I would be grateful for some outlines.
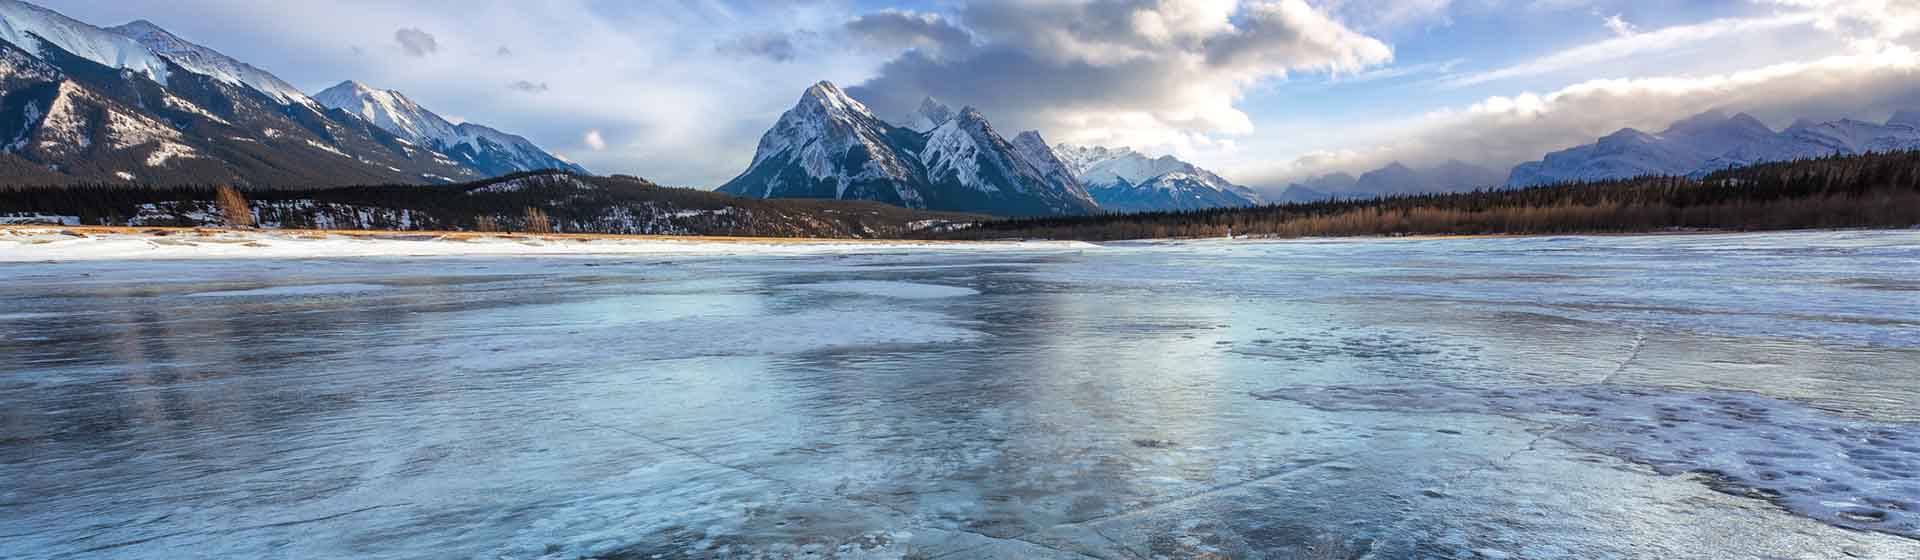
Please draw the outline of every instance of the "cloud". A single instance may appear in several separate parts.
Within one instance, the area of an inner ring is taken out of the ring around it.
[[[1603,17],[1605,27],[1619,37],[1627,37],[1632,36],[1638,33],[1637,27],[1631,23],[1626,21],[1620,14]]]
[[[1752,0],[1756,2],[1803,9],[1817,17],[1818,28],[1854,39],[1862,50],[1872,50],[1920,36],[1920,4],[1909,0]]]
[[[716,43],[716,51],[725,54],[747,57],[759,57],[778,62],[789,62],[795,59],[798,51],[795,39],[785,32],[760,32],[744,34]]]
[[[926,96],[976,106],[1005,130],[1040,129],[1055,142],[1163,147],[1175,150],[1217,144],[1220,136],[1252,133],[1252,120],[1234,104],[1260,82],[1300,73],[1351,73],[1390,61],[1394,53],[1385,43],[1352,30],[1301,0],[1246,2],[1227,0],[1096,0],[1068,3],[1039,0],[983,0],[960,7],[951,20],[898,12],[873,20],[943,29],[940,53],[915,46],[882,65],[877,75],[849,91],[884,117],[902,115]],[[956,52],[962,28],[969,33],[964,52]]]
[[[539,93],[549,91],[551,87],[545,82],[539,82],[537,83],[524,80],[518,80],[508,84],[507,87],[513,90],[528,93]]]
[[[1778,126],[1795,119],[1883,118],[1896,110],[1920,107],[1920,53],[1902,47],[1876,53],[1836,56],[1813,61],[1783,63],[1726,74],[1587,81],[1548,93],[1490,97],[1465,109],[1440,111],[1402,125],[1394,140],[1372,146],[1310,153],[1284,164],[1246,169],[1236,178],[1272,189],[1289,181],[1333,171],[1363,172],[1397,160],[1417,167],[1455,158],[1499,169],[1539,158],[1547,152],[1590,142],[1625,126],[1655,132],[1682,118],[1712,109],[1749,112]]]
[[[936,14],[897,10],[884,10],[858,16],[845,25],[845,31],[858,40],[875,47],[898,49],[913,48],[936,56],[947,53],[962,53],[972,47],[973,37],[969,32]]]
[[[394,38],[404,52],[410,56],[423,57],[437,52],[439,48],[436,38],[432,35],[417,28],[402,28],[394,31]]]
[[[582,138],[582,143],[590,149],[594,151],[603,151],[607,149],[607,144],[600,130],[594,129],[585,132]]]
[[[1577,69],[1595,64],[1680,48],[1718,37],[1771,30],[1813,23],[1813,18],[1805,14],[1788,14],[1771,17],[1743,19],[1739,18],[1722,19],[1696,24],[1674,26],[1647,32],[1633,32],[1630,25],[1623,29],[1628,32],[1612,38],[1559,51],[1512,66],[1457,77],[1445,81],[1444,85],[1457,88],[1516,78],[1536,76]],[[1611,17],[1607,25],[1613,29],[1615,21]]]

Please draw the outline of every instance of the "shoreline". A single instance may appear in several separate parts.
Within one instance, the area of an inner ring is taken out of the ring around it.
[[[1095,248],[1099,245],[1074,241],[983,241],[745,237],[599,234],[346,230],[247,229],[171,227],[0,225],[0,263],[61,262],[122,260],[177,260],[504,256],[792,256],[900,252],[931,248],[965,251],[1059,251]]]
[[[953,240],[803,238],[562,233],[521,233],[442,231],[254,229],[180,227],[78,226],[0,224],[0,263],[32,263],[127,260],[308,259],[387,257],[597,257],[646,255],[701,257],[736,256],[804,256],[902,252],[920,249],[951,251],[1070,251],[1160,244],[1227,243],[1403,242],[1561,237],[1679,237],[1836,232],[1887,232],[1920,231],[1915,228],[1826,228],[1775,230],[1669,230],[1642,232],[1293,237],[1193,237],[1091,241],[1039,239]]]

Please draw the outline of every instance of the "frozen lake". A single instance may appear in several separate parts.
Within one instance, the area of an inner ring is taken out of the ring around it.
[[[853,558],[1920,558],[1920,231],[1639,237],[1164,243],[978,252],[916,247],[833,254],[694,256],[406,257],[0,263],[0,555],[9,558],[578,558],[832,557]]]

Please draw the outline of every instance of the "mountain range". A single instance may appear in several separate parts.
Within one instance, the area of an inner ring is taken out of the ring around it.
[[[1540,160],[1522,163],[1512,168],[1504,178],[1490,169],[1454,160],[1431,168],[1414,169],[1397,162],[1357,177],[1344,173],[1332,173],[1293,183],[1272,200],[1276,202],[1308,202],[1339,198],[1367,198],[1396,195],[1458,192],[1484,188],[1520,188],[1566,182],[1612,180],[1654,175],[1702,177],[1715,171],[1761,163],[1798,160],[1830,156],[1920,149],[1920,111],[1900,111],[1883,123],[1846,119],[1818,123],[1803,119],[1778,132],[1746,113],[1730,115],[1715,109],[1679,121],[1654,134],[1626,127],[1590,143],[1548,153]]]
[[[1111,212],[1133,212],[1257,206],[1262,203],[1262,197],[1250,189],[1233,183],[1212,172],[1168,155],[1149,157],[1128,148],[1090,147],[1063,145],[1056,150],[1102,209]]]
[[[1494,170],[1456,160],[1450,160],[1437,166],[1422,168],[1413,168],[1396,161],[1382,168],[1367,172],[1357,177],[1344,173],[1332,173],[1301,182],[1292,183],[1276,198],[1275,202],[1312,202],[1333,199],[1361,199],[1414,194],[1464,192],[1479,189],[1495,188],[1502,184],[1502,176]]]
[[[429,131],[396,126],[399,122],[445,124],[445,120],[412,103],[383,105],[369,101],[382,96],[400,101],[405,96],[356,85],[313,98],[267,71],[179,37],[145,20],[110,28],[97,27],[23,1],[0,0],[0,173],[15,185],[94,183],[185,184],[222,183],[306,187],[385,183],[411,184],[470,180],[509,172],[548,168],[583,171],[517,137],[472,123]]]
[[[1849,119],[1818,123],[1803,119],[1780,131],[1774,131],[1754,117],[1743,113],[1729,116],[1719,111],[1710,111],[1682,120],[1655,135],[1628,128],[1622,129],[1595,142],[1547,154],[1542,160],[1520,164],[1513,169],[1506,184],[1514,188],[1562,182],[1614,179],[1648,175],[1683,175],[1697,177],[1719,170],[1765,162],[1800,160],[1826,156],[1920,149],[1920,112],[1902,110],[1883,124]]]
[[[725,193],[760,198],[820,198],[879,201],[919,209],[977,212],[1016,216],[1042,216],[1259,205],[1259,196],[1206,170],[1169,156],[1150,158],[1129,149],[1049,145],[1037,131],[1020,132],[1010,141],[998,133],[982,113],[969,106],[957,111],[929,97],[896,124],[884,121],[832,83],[821,82],[809,88],[763,137],[747,170],[718,189]]]

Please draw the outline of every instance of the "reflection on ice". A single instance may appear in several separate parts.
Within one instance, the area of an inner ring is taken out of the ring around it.
[[[861,558],[1920,558],[1913,471],[1920,466],[1920,341],[1907,282],[1920,275],[1920,232],[1825,232],[1747,236],[1137,243],[1068,252],[900,250],[839,254],[534,258],[435,257],[314,260],[99,261],[0,265],[13,281],[0,287],[0,557]]]

